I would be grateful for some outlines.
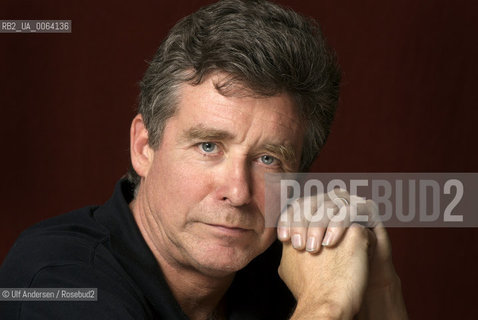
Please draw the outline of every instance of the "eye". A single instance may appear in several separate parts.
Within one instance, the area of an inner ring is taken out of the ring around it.
[[[199,146],[201,150],[202,151],[206,153],[215,153],[213,152],[217,151],[217,145],[215,143],[209,142],[202,142],[204,143],[200,143]]]
[[[268,165],[272,165],[277,163],[278,162],[279,162],[276,158],[269,155],[264,155],[260,157],[260,160],[263,164]]]

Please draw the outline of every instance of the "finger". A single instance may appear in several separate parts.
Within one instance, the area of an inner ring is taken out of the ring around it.
[[[347,190],[340,188],[336,188],[332,190],[330,190],[327,194],[328,200],[330,200],[335,203],[339,206],[339,208],[343,206],[344,205],[349,205],[350,203],[350,195]]]
[[[375,235],[377,240],[376,247],[376,251],[381,262],[386,262],[392,264],[392,249],[390,239],[386,230],[382,222],[379,222],[372,230]]]
[[[390,240],[387,232],[380,218],[378,211],[378,207],[374,201],[370,200],[363,201],[362,197],[362,203],[355,208],[357,212],[357,217],[351,219],[356,220],[361,219],[365,216],[369,219],[365,222],[358,222],[362,225],[368,227],[371,232],[373,232],[375,243],[374,242],[372,266],[375,270],[383,270],[385,264],[389,265],[393,269]],[[351,198],[353,204],[355,199]],[[352,204],[352,209],[355,209]]]
[[[384,243],[389,244],[390,242],[390,240],[387,232],[382,222],[380,222],[375,225],[372,230],[373,230],[377,238],[377,239],[380,243]]]
[[[292,218],[292,210],[289,209],[291,208],[287,208],[281,212],[277,225],[277,235],[279,240],[283,242],[289,241],[290,239],[290,222]]]
[[[377,237],[374,231],[368,228],[364,228],[368,231],[368,241],[369,245],[368,250],[368,254],[369,262],[373,261],[373,256],[374,256],[377,245]]]
[[[372,260],[375,250],[377,243],[377,239],[375,233],[369,228],[357,223],[352,223],[349,228],[350,233],[354,235],[354,241],[365,250],[367,251],[367,255],[369,259],[369,263]]]
[[[329,216],[334,216],[338,212],[339,208],[332,202],[330,200],[322,202],[319,207],[316,211],[313,216],[313,220],[309,224],[307,232],[306,249],[307,251],[315,253],[319,251],[324,237],[325,233],[330,221]]]
[[[364,198],[356,196],[351,196],[351,222],[359,223],[364,226],[369,228],[373,228],[380,223],[380,217],[378,213],[378,208],[374,201],[370,200],[367,200]]]
[[[319,252],[322,246],[321,245],[324,235],[327,229],[327,227],[318,225],[313,226],[309,225],[309,228],[307,232],[306,248],[306,252],[307,251],[311,253],[315,253]]]
[[[314,196],[301,198],[295,201],[289,206],[284,214],[286,219],[280,219],[278,226],[278,233],[280,241],[291,241],[292,245],[295,249],[302,250],[305,248],[306,242],[307,230],[310,220],[314,218],[311,213],[315,212],[317,210],[317,206],[320,201],[320,197]]]
[[[339,188],[335,188],[327,193],[331,203],[338,207],[338,213],[334,214],[334,218],[328,217],[330,218],[330,222],[322,242],[322,246],[333,246],[337,244],[342,238],[346,228],[349,224],[350,218],[350,212],[347,208],[350,204],[350,194],[344,189]]]
[[[305,244],[308,226],[309,222],[305,220],[302,214],[299,221],[294,220],[290,229],[290,235],[291,239],[292,247],[298,250],[302,250],[305,248]]]
[[[322,242],[322,246],[330,247],[336,245],[342,238],[346,228],[349,226],[350,218],[350,206],[344,206],[339,209],[337,214],[330,218],[330,221],[326,233]]]

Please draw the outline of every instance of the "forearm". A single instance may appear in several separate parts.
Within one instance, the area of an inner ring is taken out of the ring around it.
[[[402,292],[400,279],[397,277],[390,285],[368,292],[365,296],[359,313],[354,315],[351,308],[341,307],[337,304],[329,301],[315,301],[317,297],[313,297],[313,299],[299,299],[297,306],[290,320],[349,320],[353,319],[362,320],[407,320],[408,318]]]
[[[385,319],[390,320],[404,320],[408,319],[406,308],[402,293],[400,279],[397,277],[393,283],[389,285],[367,293],[364,298],[364,301],[357,318],[359,320],[381,320]]]

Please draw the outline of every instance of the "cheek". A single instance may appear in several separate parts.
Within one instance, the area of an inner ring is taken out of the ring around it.
[[[252,176],[252,182],[255,202],[259,209],[262,215],[263,217],[265,213],[265,190],[264,175],[264,171],[262,170],[255,170],[255,171]]]
[[[254,257],[261,254],[268,249],[277,238],[276,233],[276,229],[274,228],[265,228],[262,234],[259,239],[261,239],[259,241],[254,244],[255,248],[253,249],[254,253]]]
[[[267,245],[266,244],[266,248],[269,247],[276,238],[276,229],[274,228],[265,228],[264,230],[263,237],[264,241]]]
[[[160,157],[153,164],[154,168],[151,173],[151,180],[154,184],[153,189],[159,199],[159,204],[165,208],[173,208],[182,212],[189,209],[201,201],[207,194],[212,182],[211,178],[206,174],[205,170],[198,169],[183,161],[178,161],[172,158]]]

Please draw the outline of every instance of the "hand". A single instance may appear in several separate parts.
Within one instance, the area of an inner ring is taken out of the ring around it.
[[[369,226],[377,239],[377,247],[370,266],[370,274],[364,298],[364,303],[360,310],[359,319],[407,319],[406,309],[401,290],[400,279],[396,273],[392,262],[391,245],[386,230],[378,218],[378,212],[376,204],[370,200],[364,201],[363,198],[351,196],[344,190],[337,189],[332,193],[319,197],[312,197],[300,199],[283,214],[278,224],[278,232],[279,238],[286,245],[290,239],[295,250],[306,250],[312,253],[318,253],[321,249],[320,241],[325,246],[334,246],[339,242],[350,222],[360,217],[367,217]],[[315,213],[323,213],[319,220],[311,222],[307,217],[306,210]],[[294,221],[294,215],[297,211],[299,219]],[[333,220],[335,216],[340,216],[340,220]],[[333,215],[326,215],[328,209]],[[282,219],[285,214],[287,219]],[[307,243],[302,240],[307,238]],[[345,199],[346,203],[340,199]]]
[[[358,320],[366,319],[370,320],[375,319],[391,319],[404,320],[408,319],[406,308],[402,293],[400,280],[395,271],[392,260],[391,245],[388,235],[383,225],[380,222],[373,230],[376,236],[377,240],[376,248],[371,262],[370,269],[369,282],[364,297],[364,301],[358,316]]]
[[[374,244],[376,240],[373,232],[359,225],[354,224],[345,231],[342,241],[336,247],[326,247],[318,254],[312,254],[294,249],[290,243],[284,243],[282,260],[279,269],[279,274],[297,300],[298,304],[292,319],[351,319],[360,309],[367,284],[369,272],[369,258],[373,253]]]
[[[319,252],[322,246],[334,246],[339,242],[347,227],[354,221],[358,221],[362,224],[373,228],[377,223],[378,219],[376,207],[372,201],[359,197],[350,195],[346,190],[340,189],[335,189],[328,193],[298,199],[283,212],[281,214],[278,223],[278,239],[283,242],[291,241],[292,246],[297,250],[301,250],[305,249],[311,253],[315,253]]]

